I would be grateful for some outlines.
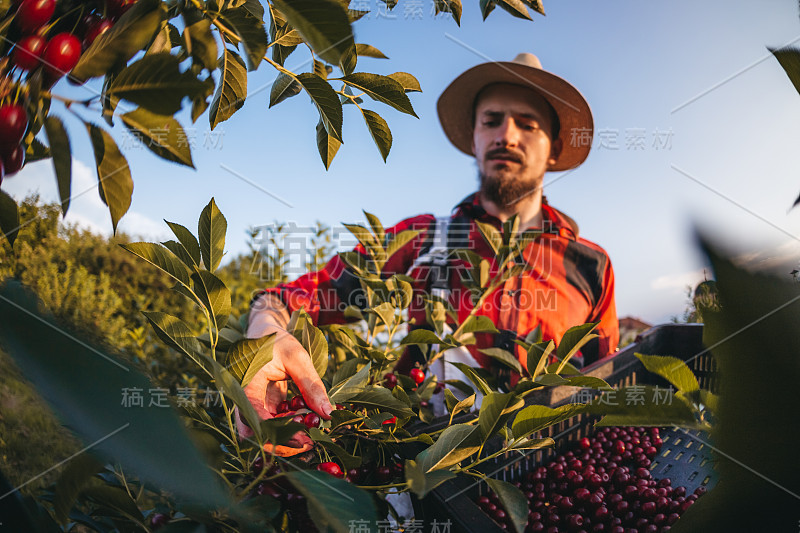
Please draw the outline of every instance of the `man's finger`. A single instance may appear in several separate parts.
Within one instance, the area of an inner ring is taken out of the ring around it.
[[[325,419],[330,419],[330,414],[333,409],[328,398],[327,392],[317,374],[310,357],[304,350],[291,351],[284,359],[284,370],[297,385],[308,407]]]

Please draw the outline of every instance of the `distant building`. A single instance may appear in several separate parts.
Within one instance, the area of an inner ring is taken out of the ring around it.
[[[633,342],[639,334],[651,328],[653,326],[637,318],[627,316],[620,319],[619,320],[620,341],[618,346],[621,348]]]

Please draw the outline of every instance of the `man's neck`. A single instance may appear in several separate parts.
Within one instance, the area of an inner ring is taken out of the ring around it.
[[[539,188],[538,190],[516,202],[510,205],[500,206],[489,200],[480,192],[478,194],[480,203],[487,213],[496,217],[502,222],[504,222],[516,214],[520,221],[519,230],[522,231],[531,228],[537,228],[542,226],[543,217],[542,212],[542,192]]]

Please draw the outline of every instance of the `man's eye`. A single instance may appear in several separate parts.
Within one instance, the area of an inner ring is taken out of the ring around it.
[[[496,127],[499,123],[498,121],[494,120],[490,120],[488,121],[484,121],[483,124],[484,126],[491,127]]]

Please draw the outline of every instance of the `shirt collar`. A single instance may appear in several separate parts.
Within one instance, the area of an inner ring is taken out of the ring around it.
[[[542,212],[545,225],[551,227],[557,233],[572,240],[577,240],[579,232],[577,224],[573,220],[549,205],[546,196],[542,195]],[[488,219],[497,221],[496,217],[488,214],[481,204],[478,192],[474,192],[463,199],[453,209],[453,216],[465,215],[473,219]]]

